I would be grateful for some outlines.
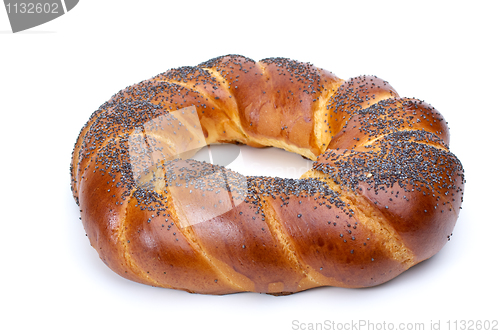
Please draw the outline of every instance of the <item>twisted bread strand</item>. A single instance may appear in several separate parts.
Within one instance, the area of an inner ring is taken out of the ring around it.
[[[374,76],[362,76],[345,81],[313,65],[282,58],[271,58],[257,62],[241,56],[229,55],[210,60],[197,66],[174,69],[120,91],[94,113],[81,131],[75,146],[71,168],[73,194],[80,207],[84,226],[91,243],[108,266],[123,277],[146,284],[208,294],[223,294],[248,291],[276,294],[287,294],[319,286],[366,287],[383,283],[438,252],[450,237],[458,215],[463,195],[464,176],[460,161],[448,150],[449,132],[444,118],[431,106],[419,100],[403,98],[386,82]],[[298,179],[242,176],[223,167],[189,159],[194,152],[209,143],[237,143],[260,147],[273,145],[314,160],[313,168]]]

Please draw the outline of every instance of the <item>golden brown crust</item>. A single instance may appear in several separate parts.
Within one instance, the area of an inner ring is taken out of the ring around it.
[[[374,76],[362,76],[344,81],[329,72],[309,64],[283,58],[269,58],[256,62],[243,56],[229,55],[210,60],[197,66],[173,69],[120,91],[94,113],[82,130],[75,145],[71,166],[73,196],[80,207],[83,223],[91,244],[110,268],[124,277],[145,284],[207,294],[223,294],[247,291],[284,295],[320,286],[367,287],[383,283],[439,251],[450,237],[459,212],[463,194],[463,170],[459,160],[448,150],[449,132],[443,117],[431,106],[419,100],[403,98],[386,82]],[[235,142],[256,146],[276,146],[315,160],[313,167],[298,180],[264,177],[246,177],[222,167],[188,159],[193,152],[208,144]]]

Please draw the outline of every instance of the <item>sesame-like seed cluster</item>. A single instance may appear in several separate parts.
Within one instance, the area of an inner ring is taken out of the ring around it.
[[[371,151],[360,152],[352,150],[339,152],[327,151],[318,162],[313,163],[313,169],[324,173],[333,178],[335,182],[355,192],[361,183],[368,184],[368,190],[378,191],[390,189],[396,184],[406,191],[426,191],[430,193],[435,193],[455,192],[462,189],[454,182],[457,177],[464,181],[463,169],[459,160],[451,153],[426,144],[419,143],[412,140],[441,142],[441,140],[428,132],[418,131],[414,132],[398,132],[390,134],[376,144]]]

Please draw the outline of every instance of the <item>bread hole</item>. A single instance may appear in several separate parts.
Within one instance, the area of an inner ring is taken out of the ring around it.
[[[305,158],[298,154],[290,152],[274,147],[256,148],[244,145],[239,146],[240,153],[238,157],[226,167],[245,176],[262,176],[298,179],[305,173],[312,168],[313,161]]]

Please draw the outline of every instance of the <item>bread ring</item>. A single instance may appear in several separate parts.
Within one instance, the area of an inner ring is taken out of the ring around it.
[[[196,66],[173,69],[120,91],[95,111],[81,131],[74,148],[71,167],[72,189],[88,239],[106,265],[123,277],[144,284],[206,294],[225,294],[246,291],[274,294],[288,294],[320,286],[367,287],[384,283],[416,264],[436,254],[450,238],[458,216],[463,197],[464,175],[461,163],[449,150],[449,133],[447,123],[438,111],[422,101],[400,97],[388,83],[374,76],[362,76],[345,80],[313,65],[283,58],[270,58],[256,62],[243,56],[229,55],[213,59]],[[273,146],[297,153],[314,161],[312,168],[299,179],[244,176],[220,166],[189,159],[201,147],[215,143],[239,143],[258,147]]]

